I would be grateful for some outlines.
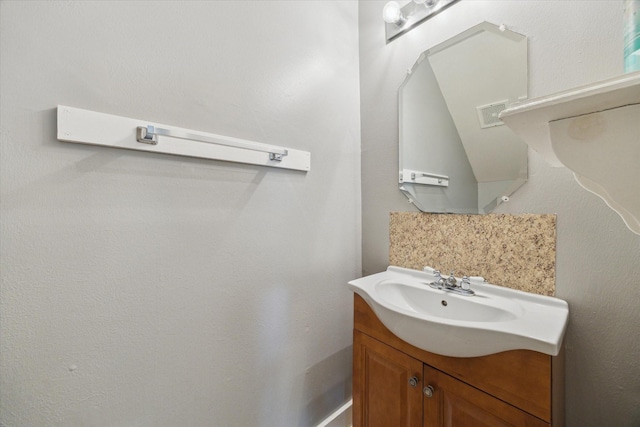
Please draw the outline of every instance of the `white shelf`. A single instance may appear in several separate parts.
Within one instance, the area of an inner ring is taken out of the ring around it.
[[[640,71],[600,82],[517,104],[503,111],[499,118],[553,166],[565,166],[572,170],[579,184],[604,199],[606,203],[618,213],[633,232],[640,234]]]

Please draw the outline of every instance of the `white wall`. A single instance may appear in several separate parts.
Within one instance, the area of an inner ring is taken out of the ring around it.
[[[350,397],[352,296],[344,284],[360,274],[360,171],[357,6],[356,2],[168,2],[1,1],[1,165],[0,426],[307,426],[322,419]],[[308,173],[61,143],[56,140],[55,105],[61,104],[312,151],[312,170]]]
[[[622,46],[623,1],[496,1],[464,0],[386,46],[384,39],[384,26],[380,18],[384,1],[360,1],[360,61],[362,141],[363,272],[368,274],[383,270],[388,262],[388,232],[389,212],[413,210],[395,184],[398,157],[397,142],[396,92],[406,72],[421,52],[482,21],[504,24],[511,29],[529,37],[529,97],[536,97],[615,76],[623,72]],[[598,198],[579,187],[567,169],[549,167],[535,152],[529,151],[529,182],[513,195],[509,204],[501,206],[501,212],[520,213],[558,213],[557,265],[557,295],[570,303],[570,323],[565,342],[567,367],[566,387],[567,405],[567,426],[572,427],[597,426],[635,426],[640,425],[640,257],[640,237],[627,230],[621,219]]]

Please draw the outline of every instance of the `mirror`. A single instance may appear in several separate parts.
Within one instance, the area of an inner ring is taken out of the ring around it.
[[[499,113],[510,105],[527,98],[527,37],[490,23],[484,22],[422,53],[399,88],[399,131],[400,189],[420,211],[438,213],[489,213],[527,181],[527,145],[499,120]]]

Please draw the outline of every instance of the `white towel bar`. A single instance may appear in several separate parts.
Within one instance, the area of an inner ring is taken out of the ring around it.
[[[57,139],[66,142],[113,147],[133,150],[251,164],[303,171],[310,171],[310,156],[309,152],[213,134],[201,132],[134,119],[59,105]],[[159,142],[160,138],[167,141]]]

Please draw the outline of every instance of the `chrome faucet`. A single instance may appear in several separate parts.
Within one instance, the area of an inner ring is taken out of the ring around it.
[[[464,276],[460,282],[455,278],[453,270],[447,279],[441,276],[441,273],[438,269],[433,272],[435,280],[428,285],[431,287],[437,289],[455,293],[467,296],[475,295],[475,293],[470,287],[471,282],[468,276]]]
[[[457,282],[457,280],[454,275],[454,271],[452,271],[451,270],[450,275],[446,280],[446,286],[449,288],[454,288],[458,287]]]

